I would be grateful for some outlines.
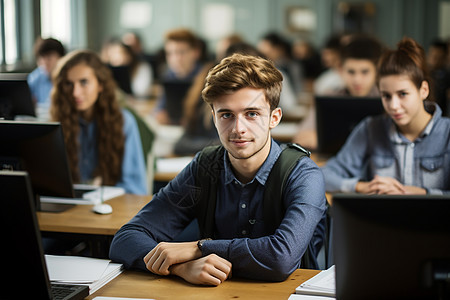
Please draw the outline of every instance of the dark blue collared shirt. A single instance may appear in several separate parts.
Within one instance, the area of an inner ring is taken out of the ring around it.
[[[218,193],[215,217],[216,239],[203,242],[202,252],[204,256],[214,253],[232,262],[234,275],[249,278],[278,281],[284,279],[300,266],[300,260],[312,238],[317,226],[325,214],[326,204],[323,176],[320,170],[311,159],[306,157],[300,160],[287,180],[283,201],[286,212],[284,219],[273,235],[263,236],[264,226],[262,202],[267,178],[274,164],[281,152],[281,147],[272,141],[271,150],[266,160],[256,174],[253,180],[246,184],[241,184],[234,175],[226,151],[225,165],[220,175],[221,181]],[[173,180],[164,188],[127,224],[120,229],[112,242],[110,254],[111,259],[124,263],[126,267],[136,267],[144,269],[143,257],[160,242],[173,240],[195,217],[198,190],[195,186],[195,176],[198,165],[198,154],[191,163]]]

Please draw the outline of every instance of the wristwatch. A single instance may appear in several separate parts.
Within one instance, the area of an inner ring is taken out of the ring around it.
[[[208,240],[213,240],[210,238],[205,238],[207,239],[202,239],[197,242],[197,247],[198,247],[200,251],[202,251],[203,243]]]

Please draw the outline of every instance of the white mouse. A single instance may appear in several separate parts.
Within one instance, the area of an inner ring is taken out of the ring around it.
[[[105,203],[100,203],[102,204],[96,204],[92,209],[93,212],[100,214],[111,214],[113,210],[111,206],[110,205]]]

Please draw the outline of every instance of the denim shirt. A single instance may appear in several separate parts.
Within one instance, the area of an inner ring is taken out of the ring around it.
[[[144,157],[138,128],[133,116],[127,110],[122,110],[122,114],[124,118],[124,125],[123,130],[125,137],[125,145],[122,163],[122,173],[116,185],[125,189],[126,193],[135,194],[147,194],[147,178]],[[79,143],[80,147],[79,162],[79,168],[82,183],[88,183],[93,180],[93,174],[97,166],[98,160],[97,133],[98,129],[95,121],[87,122],[80,118],[79,122],[80,126]]]
[[[216,239],[205,241],[202,246],[202,252],[204,256],[214,253],[232,263],[233,267],[233,275],[250,278],[276,281],[283,280],[298,267],[303,254],[318,230],[323,230],[318,225],[323,219],[326,209],[326,203],[323,176],[319,169],[311,159],[306,157],[300,160],[293,170],[287,181],[283,200],[286,208],[285,216],[275,233],[266,237],[261,234],[262,202],[266,179],[282,150],[272,139],[272,146],[268,157],[256,174],[253,180],[246,184],[240,183],[234,175],[226,152],[224,168],[221,172],[215,216]],[[110,258],[124,264],[126,268],[134,267],[146,269],[142,258],[160,242],[173,240],[195,217],[198,191],[195,185],[195,179],[198,166],[198,154],[189,165],[173,180],[155,195],[152,200],[127,224],[116,233],[110,248]]]
[[[50,95],[53,85],[50,76],[47,72],[43,67],[38,67],[29,74],[27,80],[28,85],[33,96],[36,100],[38,105],[50,105]]]
[[[411,142],[400,133],[391,118],[387,115],[366,118],[355,128],[337,155],[328,161],[322,169],[325,179],[327,192],[354,192],[357,181],[371,181],[375,175],[395,178],[403,184],[417,186],[426,189],[428,194],[450,194],[450,119],[442,116],[442,112],[438,105],[426,101],[424,104],[427,111],[433,114],[432,118],[424,130],[417,139]]]

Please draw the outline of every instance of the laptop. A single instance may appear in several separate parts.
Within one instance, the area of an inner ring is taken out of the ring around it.
[[[184,109],[184,100],[190,87],[191,87],[192,83],[191,81],[166,81],[162,83],[163,85],[164,91],[166,99],[166,109],[170,119],[174,124],[180,124]]]
[[[334,257],[336,272],[336,299],[450,299],[450,283],[449,279],[450,269],[450,195],[373,195],[351,194],[335,194],[331,211],[333,220],[332,229]]]
[[[332,156],[336,154],[344,144],[347,138],[358,123],[368,116],[377,115],[384,113],[384,109],[380,98],[335,96],[316,96],[315,99],[317,136],[318,140],[318,152],[326,156]]]
[[[0,252],[2,259],[2,268],[5,274],[0,282],[2,286],[0,299],[83,299],[89,295],[89,286],[51,285],[49,278],[43,251],[41,237],[36,216],[32,190],[28,174],[22,171],[0,171],[1,200],[0,223],[2,230],[2,245]],[[66,296],[55,296],[61,292]]]

